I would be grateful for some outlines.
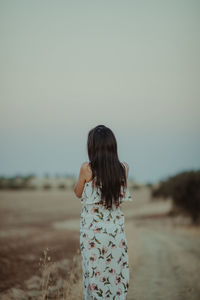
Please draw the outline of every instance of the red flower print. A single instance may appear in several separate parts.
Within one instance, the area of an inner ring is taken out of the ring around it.
[[[129,281],[127,281],[126,286],[128,289],[129,285]]]
[[[112,267],[110,270],[109,268],[109,273],[114,274],[116,272]]]
[[[124,262],[121,264],[121,268],[124,268],[126,264],[126,262]]]
[[[105,252],[106,254],[108,250],[109,249],[103,246],[102,249],[102,253],[104,256]]]
[[[91,210],[92,213],[98,213],[99,212],[99,208],[95,207],[94,206]]]
[[[120,288],[117,292],[117,295],[121,295],[122,294],[122,290]]]
[[[102,230],[101,229],[100,227],[96,227],[93,229],[94,233],[98,233]]]
[[[111,258],[107,258],[106,261],[107,265],[108,264],[111,262]]]
[[[93,290],[97,290],[98,288],[96,284],[94,282],[91,286],[92,291]]]
[[[106,277],[104,276],[105,277],[101,277],[100,280],[101,282],[105,282],[106,281]]]
[[[95,253],[93,253],[90,257],[91,262],[92,261],[95,261],[96,259],[97,254]]]
[[[91,242],[90,240],[88,249],[90,249],[95,248],[95,244],[92,240]]]
[[[87,237],[88,237],[86,233],[85,233],[82,235],[84,236],[82,237],[87,239]]]
[[[117,285],[118,284],[121,282],[121,277],[117,275],[116,278],[115,284]]]
[[[95,274],[95,276],[100,276],[101,274],[101,272],[100,271],[96,271]]]
[[[126,245],[125,240],[123,238],[119,244],[120,249],[121,248]]]

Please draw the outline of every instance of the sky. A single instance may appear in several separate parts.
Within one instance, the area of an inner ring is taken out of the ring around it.
[[[81,164],[88,159],[86,144],[89,130],[98,125],[103,124],[112,130],[117,140],[119,160],[129,163],[129,176],[139,182],[156,182],[182,171],[193,169],[200,169],[200,58],[200,4],[198,0],[141,1],[95,0],[91,1],[43,0],[25,1],[0,0],[0,171],[0,175],[12,176],[16,174],[26,174],[33,173],[40,176],[47,172],[51,177],[55,174],[72,174],[78,177]]]

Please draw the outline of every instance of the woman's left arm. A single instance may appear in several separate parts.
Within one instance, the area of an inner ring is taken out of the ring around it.
[[[84,162],[81,166],[79,175],[78,180],[74,187],[74,191],[75,195],[79,198],[81,198],[84,187],[84,185],[86,181],[86,177],[85,177],[87,165],[87,162]]]

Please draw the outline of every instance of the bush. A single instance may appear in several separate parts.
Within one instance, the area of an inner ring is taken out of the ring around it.
[[[43,189],[46,190],[48,190],[52,188],[52,185],[48,183],[44,183],[43,185]]]
[[[141,188],[141,185],[136,183],[133,184],[133,189],[137,190]]]
[[[60,183],[60,185],[59,183],[57,187],[60,189],[66,189],[67,188],[66,184],[62,183]]]
[[[161,181],[157,188],[153,188],[151,193],[152,197],[156,198],[157,197],[161,197],[166,198],[171,197],[174,203],[174,205],[178,207],[188,214],[189,214],[194,224],[199,223],[200,215],[200,170],[196,171],[186,171],[170,177],[165,181]]]
[[[20,175],[15,175],[17,176],[7,177],[7,178],[3,176],[0,177],[0,189],[3,190],[8,190],[6,189],[13,190],[32,189],[34,189],[37,187],[32,184],[31,185],[31,180],[36,177],[33,175],[24,176]]]
[[[146,185],[146,187],[152,189],[153,185],[153,183],[149,182],[147,182]]]

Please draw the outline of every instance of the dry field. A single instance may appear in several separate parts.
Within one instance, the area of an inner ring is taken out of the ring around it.
[[[72,191],[51,190],[41,191],[0,191],[0,222],[1,226],[0,237],[0,298],[4,300],[43,299],[66,299],[82,299],[81,271],[79,247],[79,220],[81,208],[80,199],[76,198]],[[200,272],[200,228],[193,227],[187,218],[179,217],[170,217],[168,213],[171,207],[171,202],[159,200],[155,202],[150,201],[149,188],[142,188],[134,191],[130,190],[135,201],[131,203],[123,203],[123,209],[126,222],[125,226],[128,243],[128,247],[130,267],[130,286],[127,300],[200,300],[199,276]]]

